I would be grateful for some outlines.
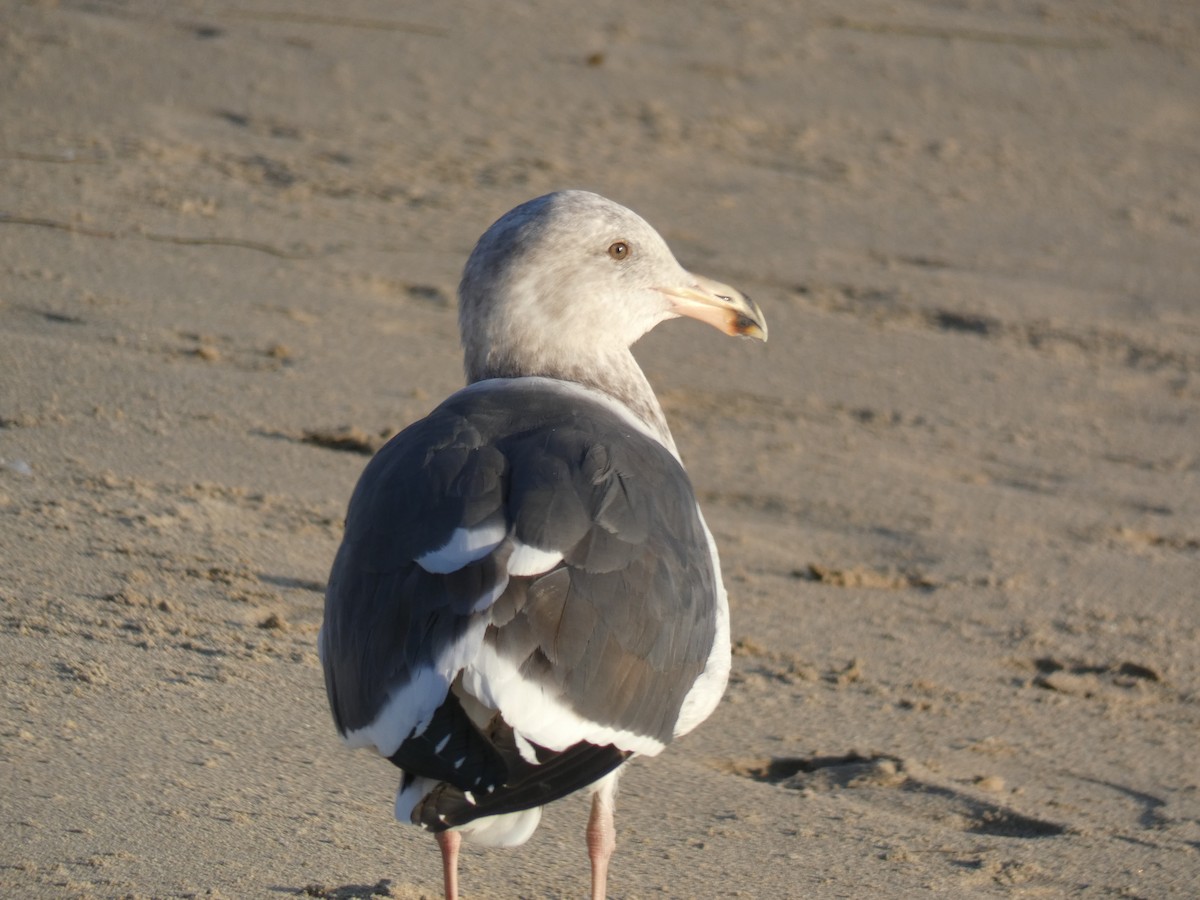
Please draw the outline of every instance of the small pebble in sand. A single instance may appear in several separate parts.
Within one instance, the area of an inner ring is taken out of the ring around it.
[[[1006,783],[1002,777],[995,775],[988,775],[984,776],[977,776],[974,782],[975,787],[980,790],[992,793],[1000,793],[1004,791],[1006,787]]]

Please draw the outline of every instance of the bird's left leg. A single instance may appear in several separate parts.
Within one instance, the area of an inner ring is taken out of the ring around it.
[[[461,836],[458,832],[447,830],[436,833],[436,838],[442,857],[445,900],[457,900],[458,896],[457,869],[459,848],[461,844]]]
[[[587,842],[591,864],[592,883],[591,900],[605,900],[608,866],[616,845],[614,821],[615,791],[616,780],[614,772],[610,777],[604,779],[592,796],[592,806],[587,829]]]

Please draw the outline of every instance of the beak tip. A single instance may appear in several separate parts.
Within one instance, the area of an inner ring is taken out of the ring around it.
[[[738,316],[736,332],[747,337],[766,343],[768,339],[768,327],[764,316],[758,304],[743,294],[748,311]]]
[[[691,317],[704,322],[731,336],[740,336],[766,342],[768,331],[764,315],[758,305],[745,294],[726,285],[701,276],[692,275],[696,282],[693,286],[682,288],[657,288],[672,301],[671,310],[673,314]]]
[[[768,338],[768,333],[766,325],[760,320],[756,321],[747,317],[739,317],[739,320],[734,327],[733,332],[738,335],[765,343]]]

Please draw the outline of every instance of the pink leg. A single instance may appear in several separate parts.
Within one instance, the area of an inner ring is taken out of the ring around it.
[[[444,831],[436,833],[436,839],[442,854],[445,900],[457,900],[458,896],[457,869],[459,848],[461,843],[461,837],[458,832],[450,831]]]
[[[616,845],[613,806],[613,792],[602,788],[594,793],[592,807],[587,830],[587,841],[592,873],[592,900],[605,900],[608,866]]]

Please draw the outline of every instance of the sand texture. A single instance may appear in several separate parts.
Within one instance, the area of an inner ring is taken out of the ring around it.
[[[669,322],[638,345],[722,551],[733,612],[734,676],[710,722],[657,759],[635,761],[621,783],[613,898],[1200,897],[1200,8],[1191,0],[960,0],[399,4],[383,0],[0,1],[0,895],[7,897],[440,897],[440,863],[432,840],[392,821],[393,768],[339,745],[328,714],[315,647],[324,585],[351,488],[373,448],[462,384],[454,302],[458,275],[477,236],[516,203],[563,186],[593,189],[636,209],[661,231],[685,266],[745,289],[771,324],[769,345],[731,340],[696,322]],[[585,802],[556,803],[524,849],[464,852],[464,898],[575,898],[586,894]]]

